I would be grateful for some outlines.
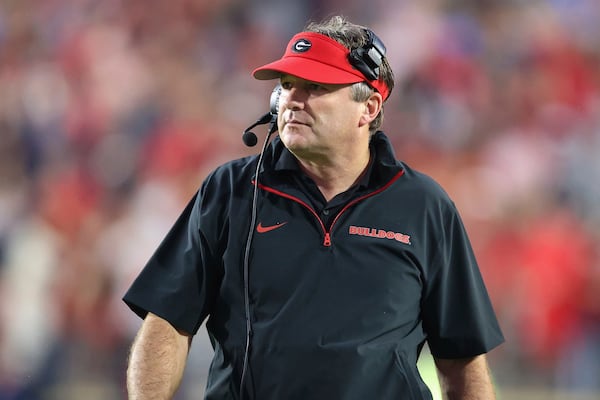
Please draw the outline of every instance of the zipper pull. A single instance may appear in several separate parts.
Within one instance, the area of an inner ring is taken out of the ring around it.
[[[325,247],[329,247],[331,246],[331,242],[330,233],[328,232],[326,232],[324,238],[323,244]]]

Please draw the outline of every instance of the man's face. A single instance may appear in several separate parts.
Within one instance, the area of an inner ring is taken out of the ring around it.
[[[365,134],[364,129],[360,129],[361,124],[361,117],[364,112],[364,104],[352,100],[350,85],[342,85],[322,84],[306,80],[290,75],[282,75],[281,80],[282,91],[279,101],[279,113],[278,118],[279,134],[284,145],[299,158],[308,161],[317,161],[324,158],[330,158],[334,152],[343,152],[350,146],[359,142],[359,138]]]

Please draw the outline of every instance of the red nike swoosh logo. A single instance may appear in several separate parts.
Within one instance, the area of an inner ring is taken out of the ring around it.
[[[259,233],[263,233],[271,231],[281,227],[287,223],[288,222],[284,222],[273,225],[267,226],[263,226],[261,222],[260,221],[256,228],[256,231]]]

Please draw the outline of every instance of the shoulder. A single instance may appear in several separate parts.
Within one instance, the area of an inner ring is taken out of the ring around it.
[[[253,178],[256,166],[256,156],[250,156],[229,161],[217,166],[206,176],[197,192],[190,209],[191,218],[201,222],[205,230],[219,231],[224,228],[224,222],[232,212],[246,210],[241,204],[251,198]]]
[[[405,195],[410,197],[416,202],[425,206],[431,206],[436,205],[444,209],[455,209],[454,203],[447,191],[432,177],[420,171],[413,169],[405,163],[401,162],[404,173],[399,182],[405,190]]]
[[[213,169],[206,177],[203,182],[202,187],[203,191],[207,188],[224,190],[235,187],[240,184],[245,182],[249,184],[251,183],[256,171],[257,155],[231,160],[220,165]]]
[[[411,166],[397,158],[391,141],[382,131],[378,131],[371,140],[371,144],[375,152],[380,170],[380,176],[389,176],[389,171],[393,171],[394,176],[398,170],[402,170],[402,176],[392,185],[394,189],[392,192],[396,195],[401,197],[405,205],[418,212],[420,208],[425,208],[425,212],[433,206],[435,209],[454,210],[454,204],[447,192],[437,181],[430,176],[418,170],[412,168]]]

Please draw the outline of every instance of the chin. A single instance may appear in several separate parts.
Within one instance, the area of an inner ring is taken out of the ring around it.
[[[307,138],[301,133],[296,130],[291,131],[286,128],[283,132],[279,134],[282,141],[287,148],[291,150],[293,148],[304,148],[307,144]]]
[[[291,152],[295,154],[299,152],[302,152],[305,148],[306,150],[306,145],[301,144],[297,141],[286,141],[282,140],[283,143],[286,148]]]

